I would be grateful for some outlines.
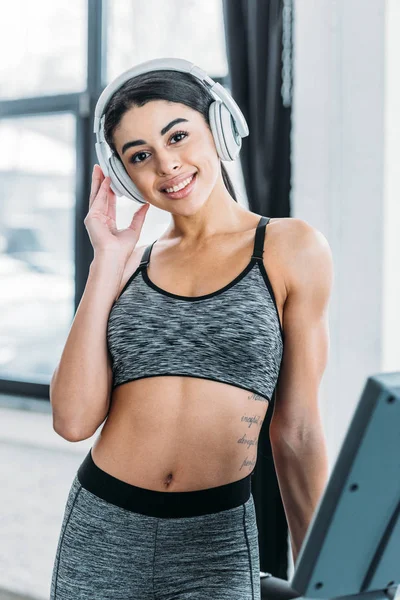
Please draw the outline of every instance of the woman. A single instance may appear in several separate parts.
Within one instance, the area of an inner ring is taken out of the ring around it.
[[[51,386],[54,429],[67,440],[76,441],[91,437],[105,420],[104,426],[73,480],[66,505],[52,576],[51,599],[59,600],[75,598],[259,600],[260,596],[258,533],[250,480],[256,463],[258,436],[279,376],[285,369],[283,335],[284,310],[291,290],[310,289],[312,279],[322,290],[321,269],[310,272],[311,263],[323,265],[325,244],[309,224],[297,219],[267,219],[240,206],[218,153],[209,123],[210,94],[192,75],[176,71],[154,71],[130,79],[116,91],[105,112],[104,134],[107,142],[147,203],[136,212],[128,229],[118,232],[115,220],[116,197],[98,165],[94,168],[88,214],[85,223],[94,251],[88,281]],[[170,224],[162,236],[149,246],[136,247],[149,204],[172,214]],[[295,300],[287,321],[295,332]],[[318,311],[323,312],[328,296],[320,293]],[[294,369],[293,344],[286,369]],[[322,374],[322,367],[311,375],[312,383]]]

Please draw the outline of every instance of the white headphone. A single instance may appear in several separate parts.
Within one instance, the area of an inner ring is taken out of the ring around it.
[[[95,147],[100,166],[105,176],[109,176],[111,180],[111,189],[118,196],[122,195],[140,203],[147,203],[129,176],[122,162],[116,154],[112,152],[104,137],[104,111],[113,94],[128,80],[140,74],[155,70],[173,70],[185,72],[197,77],[210,93],[217,99],[209,105],[209,119],[211,128],[218,154],[222,161],[233,161],[238,157],[242,144],[242,138],[249,135],[249,129],[244,116],[239,107],[230,94],[220,84],[215,82],[201,69],[187,60],[176,58],[159,58],[144,62],[122,73],[103,90],[96,104],[94,122],[94,131],[96,139]],[[107,157],[107,148],[111,155]]]

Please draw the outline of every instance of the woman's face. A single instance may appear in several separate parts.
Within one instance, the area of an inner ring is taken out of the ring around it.
[[[161,209],[171,212],[186,212],[188,208],[199,208],[210,196],[218,179],[221,175],[221,165],[212,134],[200,113],[183,104],[158,100],[149,102],[141,107],[133,107],[124,114],[119,126],[114,132],[114,144],[128,174],[146,200],[151,204]],[[173,178],[182,175],[188,176],[197,171],[195,184],[192,192],[186,197],[179,199],[172,199],[160,190]],[[170,125],[175,119],[180,121]]]

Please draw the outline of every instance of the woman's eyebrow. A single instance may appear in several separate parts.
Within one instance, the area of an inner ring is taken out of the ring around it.
[[[165,126],[160,132],[161,136],[165,135],[175,124],[182,122],[188,122],[188,120],[184,118],[176,118]],[[126,150],[133,146],[143,145],[147,143],[145,140],[139,139],[138,140],[130,141],[125,143],[122,148],[122,154],[124,154]]]

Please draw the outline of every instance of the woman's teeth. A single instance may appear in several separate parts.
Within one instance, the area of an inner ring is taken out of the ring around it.
[[[173,187],[164,189],[163,191],[169,193],[175,192],[179,191],[187,186],[192,180],[194,176],[194,173],[192,176],[185,180],[180,184]]]

